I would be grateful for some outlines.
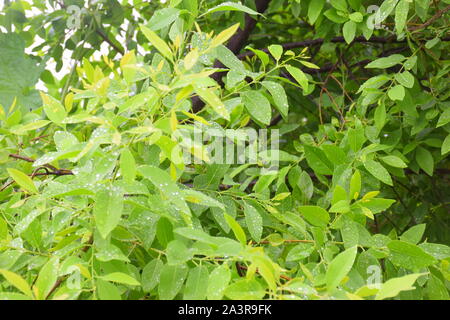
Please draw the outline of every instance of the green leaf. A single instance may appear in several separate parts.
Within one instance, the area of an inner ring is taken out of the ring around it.
[[[329,210],[329,212],[334,213],[348,213],[350,210],[350,204],[348,200],[341,200],[332,205],[332,206]]]
[[[409,8],[409,1],[405,0],[401,0],[398,4],[395,9],[395,26],[397,34],[400,34],[403,30],[406,24]]]
[[[310,24],[313,25],[316,21],[320,14],[324,6],[325,2],[325,0],[316,0],[314,1],[310,1],[308,9],[308,16]]]
[[[225,291],[225,295],[229,298],[233,300],[258,300],[263,298],[265,294],[265,291],[258,281],[254,279],[241,279],[230,285],[229,285]]]
[[[355,170],[355,171],[351,178],[350,185],[350,198],[355,199],[356,199],[359,194],[361,190],[361,176],[359,170]]]
[[[319,174],[330,175],[333,173],[333,168],[332,164],[328,161],[326,156],[324,152],[320,149],[316,147],[305,145],[304,148],[305,152],[305,156],[308,164],[315,172]]]
[[[413,290],[416,288],[412,286],[418,278],[425,274],[423,273],[419,274],[411,274],[401,277],[390,279],[384,283],[382,285],[375,298],[377,300],[382,300],[387,298],[391,298],[396,296],[402,291]]]
[[[302,171],[299,178],[298,182],[297,186],[298,185],[302,193],[306,198],[306,199],[310,199],[312,196],[314,192],[314,186],[312,180],[310,176],[306,171]]]
[[[218,96],[214,93],[212,89],[204,88],[196,88],[195,90],[198,95],[208,104],[213,108],[213,110],[223,118],[229,121],[230,117],[230,116],[228,111],[223,103]]]
[[[245,233],[240,225],[238,224],[234,218],[227,214],[224,214],[225,218],[228,224],[232,230],[237,240],[238,240],[242,243],[241,244],[245,246],[247,241]]]
[[[405,71],[401,73],[396,73],[394,76],[397,81],[402,85],[405,87],[410,88],[412,88],[414,85],[414,77],[409,71]]]
[[[44,210],[33,209],[22,219],[15,225],[15,232],[19,234],[20,234],[26,231],[32,223],[33,222],[34,222],[36,218],[45,212]]]
[[[2,218],[0,218],[0,241],[5,240],[7,239],[8,233],[8,226],[6,221]]]
[[[141,285],[139,281],[138,281],[133,277],[125,273],[121,272],[115,272],[102,276],[98,277],[104,281],[108,281],[126,285],[135,286],[139,286]]]
[[[20,187],[27,191],[31,193],[37,193],[39,192],[33,181],[29,176],[22,172],[16,169],[11,168],[7,168],[7,170],[9,174]]]
[[[26,295],[31,298],[33,298],[33,294],[29,285],[21,276],[13,272],[7,270],[1,269],[0,270],[0,274],[4,276],[7,281],[12,285],[21,291]]]
[[[330,216],[326,210],[318,206],[299,206],[298,210],[310,224],[323,228],[325,228],[328,224],[330,220]]]
[[[163,217],[158,220],[157,224],[156,235],[157,238],[159,243],[164,247],[168,246],[167,245],[174,237],[172,224],[168,218],[164,217]]]
[[[390,155],[382,157],[381,156],[381,160],[385,163],[393,167],[402,168],[406,168],[407,166],[405,162],[403,160],[396,156]]]
[[[213,39],[211,42],[211,47],[213,48],[218,46],[229,40],[238,29],[240,24],[238,23],[226,29],[221,32],[215,37]]]
[[[400,240],[416,244],[421,240],[425,231],[426,225],[427,224],[418,224],[405,231],[400,238]]]
[[[183,299],[186,300],[204,300],[207,294],[209,275],[208,269],[204,266],[200,265],[190,270],[186,282]]]
[[[441,155],[443,155],[449,152],[450,150],[450,134],[448,134],[446,138],[444,140],[442,144],[441,151]]]
[[[132,111],[137,109],[146,104],[148,104],[153,105],[153,104],[156,100],[158,96],[157,92],[154,88],[150,87],[145,91],[137,94],[128,99],[128,100],[119,106],[119,111],[117,112],[121,113],[127,111]]]
[[[143,33],[150,42],[162,55],[170,60],[173,60],[173,55],[171,50],[164,40],[163,40],[153,31],[147,27],[143,25],[140,25],[140,28]]]
[[[386,122],[386,108],[384,103],[380,103],[375,110],[374,115],[374,119],[375,125],[380,132],[384,126]]]
[[[329,0],[330,4],[337,10],[345,12],[347,12],[348,8],[347,6],[347,2],[346,1],[338,0]]]
[[[237,58],[232,51],[225,46],[223,45],[219,45],[215,50],[216,58],[221,62],[228,68],[236,72],[240,75],[245,76],[246,73],[247,75],[247,70],[246,70],[242,61]]]
[[[156,31],[166,27],[176,20],[178,18],[179,14],[179,10],[175,8],[164,8],[154,12],[148,24],[148,26],[151,30]]]
[[[428,49],[431,49],[432,48],[441,41],[439,37],[435,37],[434,39],[429,40],[425,43],[425,47]]]
[[[432,274],[431,274],[427,283],[427,285],[426,289],[430,300],[443,300],[448,301],[450,298],[449,292],[444,284],[439,278]]]
[[[283,117],[287,117],[289,109],[289,106],[287,97],[286,93],[284,89],[279,83],[271,81],[264,81],[260,83],[269,91],[278,110]]]
[[[368,160],[364,162],[364,166],[368,172],[376,178],[384,183],[389,185],[392,186],[393,184],[391,177],[388,171],[379,163],[373,160]]]
[[[379,10],[375,16],[375,23],[378,24],[379,24],[385,20],[391,13],[394,9],[398,1],[399,0],[385,0],[381,5],[379,9]]]
[[[450,108],[446,108],[442,113],[440,116],[437,124],[436,127],[440,127],[445,125],[450,122]]]
[[[120,167],[121,173],[125,181],[129,182],[130,183],[134,181],[136,176],[136,165],[135,160],[131,152],[128,148],[124,148],[121,152],[120,159]]]
[[[57,131],[53,136],[54,141],[57,149],[59,151],[63,151],[71,148],[79,143],[78,139],[72,134],[68,132],[62,131]]]
[[[191,224],[191,214],[190,210],[185,201],[183,197],[181,197],[181,192],[175,182],[173,182],[169,174],[165,171],[159,168],[152,166],[142,166],[138,168],[138,171],[141,175],[150,180],[155,187],[160,190],[161,194],[165,197],[181,212],[186,223],[189,225]]]
[[[186,238],[202,242],[209,244],[215,245],[215,243],[213,239],[210,235],[199,229],[194,229],[186,227],[182,227],[184,228],[179,228],[175,229],[175,232],[180,235]]]
[[[264,124],[269,125],[271,120],[271,107],[269,102],[265,96],[261,92],[257,91],[246,91],[241,93],[242,100],[247,110],[252,118]]]
[[[415,158],[420,168],[424,170],[427,174],[431,176],[433,175],[434,167],[434,161],[433,157],[430,152],[426,149],[421,147],[416,148],[416,153]]]
[[[395,204],[395,200],[389,199],[377,198],[373,198],[368,200],[366,199],[364,200],[363,205],[367,208],[371,210],[374,214],[384,211],[390,207],[394,202]]]
[[[350,128],[347,135],[348,137],[348,141],[351,148],[354,152],[356,152],[360,151],[363,145],[367,139],[366,138],[364,132],[364,128]],[[380,105],[377,109],[381,107]]]
[[[201,17],[207,14],[216,12],[221,11],[239,11],[244,12],[251,15],[261,15],[261,14],[245,6],[240,3],[231,2],[227,1],[220,4],[208,10],[203,14],[199,17]]]
[[[145,292],[149,292],[155,288],[159,282],[161,271],[163,267],[163,262],[159,259],[154,259],[151,261],[143,268],[142,273],[141,280],[143,289]]]
[[[178,293],[181,289],[183,285],[187,275],[188,269],[186,265],[178,265],[174,266],[168,265],[164,265],[161,272],[160,277],[158,288],[158,292],[160,300],[173,300]]]
[[[308,79],[302,70],[296,67],[290,65],[286,65],[286,69],[291,75],[300,85],[305,92],[308,91]]]
[[[167,262],[170,265],[179,265],[184,264],[184,263],[192,258],[192,253],[181,240],[174,240],[170,242],[169,242],[167,246],[166,252]]]
[[[194,48],[185,56],[184,61],[184,66],[186,70],[190,70],[196,63],[198,60],[199,56],[199,52],[197,48]]]
[[[283,53],[283,48],[282,46],[277,44],[273,44],[273,45],[268,46],[268,49],[271,55],[278,61],[281,57]]]
[[[389,98],[394,101],[397,100],[403,101],[405,94],[405,90],[403,86],[401,85],[395,85],[395,86],[389,89],[387,93],[388,93]]]
[[[11,292],[0,292],[0,301],[5,300],[32,300],[27,296],[22,294]]]
[[[344,278],[350,271],[354,263],[357,251],[357,246],[353,246],[337,255],[330,263],[326,272],[326,282],[328,291],[331,292],[338,286]]]
[[[299,62],[308,68],[315,69],[320,69],[320,67],[319,67],[315,64],[305,60],[300,60],[297,62]]]
[[[427,253],[435,258],[439,260],[442,260],[450,257],[450,247],[442,244],[432,243],[431,243],[425,242],[427,243],[423,243],[419,244],[419,247],[425,251]]]
[[[312,252],[314,252],[315,249],[313,244],[304,243],[300,243],[292,248],[289,252],[286,258],[286,261],[298,261],[306,258],[310,256]]]
[[[57,100],[56,99],[41,92],[41,97],[43,101],[43,107],[48,119],[57,124],[60,124],[67,117],[67,113],[63,105]]]
[[[244,211],[246,224],[249,231],[253,239],[257,242],[261,241],[261,237],[263,229],[263,223],[262,218],[258,211],[251,205],[246,202],[244,202]]]
[[[53,257],[41,268],[36,281],[35,286],[37,290],[37,298],[41,300],[45,300],[52,289],[57,280],[58,274],[59,264],[59,260],[57,257]]]
[[[379,58],[366,65],[365,68],[379,68],[384,69],[389,68],[395,65],[400,63],[405,60],[405,56],[398,54],[394,54],[387,57],[385,57]]]
[[[220,202],[208,196],[201,192],[193,190],[194,189],[185,189],[187,190],[182,190],[184,197],[187,201],[209,207],[217,207],[223,210],[225,209],[223,203]]]
[[[123,208],[123,196],[121,193],[115,192],[114,193],[110,186],[110,190],[103,189],[97,192],[95,200],[94,208],[93,212],[95,220],[96,226],[100,233],[103,238],[106,238],[110,233],[120,222]]]
[[[16,101],[18,106],[22,106],[28,113],[30,109],[35,109],[41,105],[41,101],[38,92],[33,88],[39,79],[40,74],[43,69],[37,62],[38,60],[34,58],[32,54],[29,55],[25,54],[25,47],[29,46],[19,32],[14,32],[6,33],[2,32],[0,35],[0,61],[2,61],[0,77],[0,99],[1,103],[6,109],[6,114],[9,114],[8,108]],[[11,12],[19,12],[11,7],[6,11],[9,11],[8,17],[12,17]],[[34,34],[32,30],[28,30],[29,34]],[[5,6],[1,12],[6,12]]]
[[[347,44],[350,44],[354,39],[356,32],[357,25],[354,21],[348,20],[343,26],[343,35],[345,40]]]
[[[225,291],[231,278],[231,272],[226,264],[222,264],[214,269],[209,276],[208,286],[207,291],[207,296],[208,300],[218,300],[222,299]]]
[[[363,15],[359,12],[354,12],[349,15],[350,20],[354,21],[355,23],[359,23],[363,21]]]
[[[342,186],[338,185],[336,185],[333,192],[333,199],[332,197],[331,204],[333,205],[340,201],[344,201],[348,200],[348,196],[346,191]]]
[[[19,125],[12,127],[10,131],[15,134],[18,135],[24,135],[28,133],[29,131],[33,131],[41,128],[51,123],[51,121],[45,120],[37,120],[26,124],[20,125]]]
[[[411,243],[403,241],[398,240],[394,240],[389,242],[387,246],[390,252],[389,257],[390,261],[394,264],[401,267],[411,270],[419,270],[426,267],[436,263],[436,259],[432,256],[428,254],[421,248]]]
[[[100,300],[121,300],[121,296],[119,291],[117,287],[113,284],[109,282],[99,279],[97,279],[96,284],[97,293]]]

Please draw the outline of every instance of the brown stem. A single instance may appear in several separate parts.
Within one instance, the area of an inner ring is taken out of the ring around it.
[[[422,24],[417,26],[410,27],[409,30],[410,31],[416,31],[425,28],[430,25],[445,14],[446,12],[450,11],[450,5],[448,5],[448,6],[441,10],[437,11],[435,15],[432,16],[429,20]]]
[[[58,169],[52,165],[48,164],[44,164],[44,165],[38,168],[30,175],[28,175],[32,178],[36,176],[46,176],[53,175],[58,176],[69,175],[73,175],[73,171],[66,169]],[[16,154],[9,154],[9,157],[16,159],[22,160],[27,162],[34,163],[35,161],[34,159]],[[12,184],[15,182],[11,181],[3,186],[4,187],[0,188],[0,192],[5,190],[7,188]],[[44,171],[46,172],[37,172],[42,169],[46,170]]]
[[[117,45],[111,40],[109,38],[101,29],[96,29],[96,33],[106,42],[112,47],[119,53],[122,55],[124,55],[124,49],[123,49]]]

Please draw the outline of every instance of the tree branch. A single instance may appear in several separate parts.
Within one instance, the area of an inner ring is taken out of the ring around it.
[[[101,29],[97,28],[96,31],[97,34],[106,42],[119,53],[122,55],[124,55],[124,49],[123,49],[117,45],[111,40],[109,38]]]
[[[411,31],[416,31],[425,28],[430,25],[445,14],[446,12],[450,11],[450,5],[448,5],[448,6],[441,10],[437,11],[435,15],[432,16],[429,20],[422,24],[417,26],[410,27],[408,30]]]

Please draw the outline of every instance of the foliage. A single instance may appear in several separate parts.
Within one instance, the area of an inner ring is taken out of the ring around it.
[[[80,0],[50,1],[18,1],[7,1],[0,15],[0,182],[0,299],[449,299],[450,272],[449,221],[450,125],[448,31],[449,1],[414,0],[386,0],[382,2],[355,0],[276,0],[222,1],[171,0],[166,3],[110,0],[85,2]],[[268,173],[264,165],[272,153],[261,154],[255,163],[214,163],[207,144],[191,144],[191,134],[197,129],[213,129],[225,136],[233,131],[239,140],[245,128],[279,129],[279,169]],[[64,73],[63,56],[72,60],[74,66]],[[197,161],[187,164],[179,160],[188,152]],[[56,77],[49,66],[52,61],[63,76]],[[98,59],[98,50],[107,45],[109,53]],[[46,87],[39,95],[35,87],[38,80]]]

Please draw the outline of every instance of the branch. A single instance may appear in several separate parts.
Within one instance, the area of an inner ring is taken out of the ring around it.
[[[450,5],[448,5],[448,6],[441,10],[437,11],[435,15],[430,18],[429,20],[422,24],[417,26],[412,27],[407,30],[412,31],[416,31],[425,28],[430,25],[445,14],[446,12],[450,11]]]
[[[124,49],[123,49],[118,46],[111,40],[109,38],[101,29],[96,29],[96,33],[106,42],[112,47],[119,53],[122,55],[124,55]]]
[[[30,175],[28,175],[32,178],[36,176],[47,176],[51,175],[60,176],[69,175],[73,175],[73,171],[66,169],[58,169],[52,165],[48,164],[44,164],[44,165],[38,168]],[[27,162],[34,163],[35,161],[34,159],[16,154],[9,154],[9,157],[16,159],[22,160]],[[7,188],[14,183],[14,180],[6,184],[1,188],[0,187],[0,192],[3,191]],[[37,172],[41,169],[45,169],[45,172]],[[51,171],[47,170],[50,169]]]

